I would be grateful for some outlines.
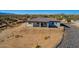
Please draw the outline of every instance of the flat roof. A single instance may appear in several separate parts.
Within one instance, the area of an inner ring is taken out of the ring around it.
[[[61,21],[54,18],[34,18],[30,20],[27,21],[34,22],[44,22],[55,21],[59,22]]]

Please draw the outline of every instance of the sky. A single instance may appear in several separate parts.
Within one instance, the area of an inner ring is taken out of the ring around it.
[[[79,10],[0,10],[0,12],[4,13],[8,13],[19,14],[79,14]]]

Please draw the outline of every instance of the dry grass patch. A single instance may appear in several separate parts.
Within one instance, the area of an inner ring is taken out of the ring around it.
[[[0,47],[9,47],[12,48],[10,47],[17,48],[15,47],[20,48],[47,48],[54,47],[60,42],[63,35],[63,28],[49,28],[51,29],[47,28],[34,28],[26,27],[25,23],[24,25],[23,23],[21,26],[9,29],[4,30],[1,34],[0,32],[0,40],[4,39],[2,40],[6,40],[2,42],[0,41]]]

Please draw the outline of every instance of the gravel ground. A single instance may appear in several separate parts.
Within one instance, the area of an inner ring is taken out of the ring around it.
[[[67,25],[71,28],[66,28],[65,31],[64,37],[62,42],[61,43],[58,47],[59,48],[79,48],[79,28],[75,27],[70,24],[71,25]]]

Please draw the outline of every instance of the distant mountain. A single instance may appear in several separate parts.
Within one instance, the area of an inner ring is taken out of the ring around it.
[[[0,12],[0,15],[5,15],[12,14],[14,13],[6,13]]]

